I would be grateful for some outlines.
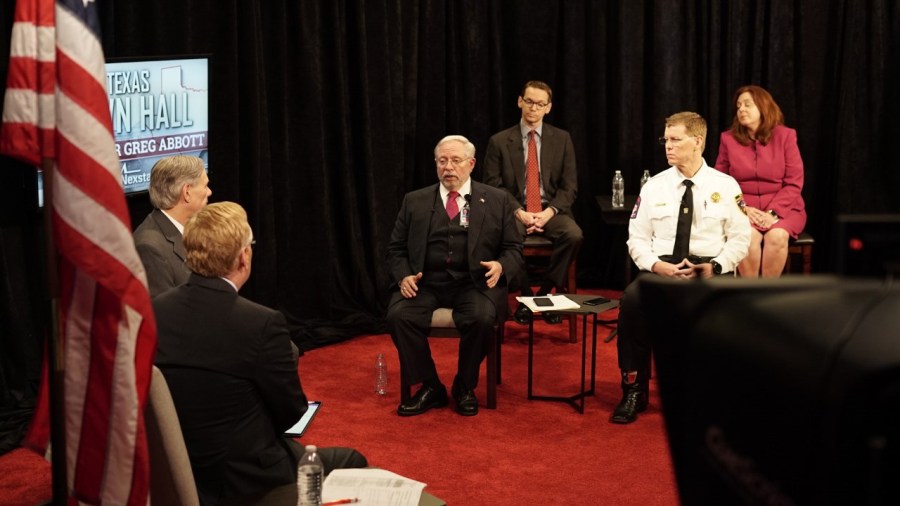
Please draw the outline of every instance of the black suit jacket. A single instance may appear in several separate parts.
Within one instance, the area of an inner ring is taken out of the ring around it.
[[[281,313],[243,298],[223,278],[205,278],[192,272],[187,283],[160,295],[153,300],[158,326],[158,347],[155,361],[165,375],[171,391],[203,504],[213,504],[221,498],[249,495],[296,481],[296,462],[282,433],[300,418],[307,408],[307,399],[302,390],[285,320]]]
[[[507,303],[507,285],[506,280],[516,276],[523,267],[521,235],[517,232],[510,195],[501,190],[473,181],[471,190],[470,209],[470,222],[467,241],[469,270],[474,286],[486,294],[494,304],[498,315],[505,315]],[[402,298],[399,289],[399,282],[405,277],[423,271],[426,257],[427,240],[433,212],[445,212],[438,197],[438,184],[408,193],[404,199],[389,244],[389,258],[392,292],[391,304]],[[487,288],[485,275],[486,271],[478,262],[498,260],[503,268],[503,277],[494,288]]]
[[[571,209],[577,194],[577,174],[575,153],[569,132],[544,123],[542,129],[540,158],[541,176],[545,199],[562,214],[571,214]],[[513,211],[523,206],[526,174],[525,155],[519,123],[490,137],[483,164],[485,184],[507,190],[515,198]]]
[[[187,281],[191,270],[185,265],[186,253],[182,240],[182,235],[169,218],[158,209],[154,209],[137,228],[134,233],[135,245],[147,275],[151,298],[169,289],[182,284]]]

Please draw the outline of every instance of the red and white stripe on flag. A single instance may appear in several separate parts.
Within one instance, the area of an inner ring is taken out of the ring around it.
[[[64,340],[66,452],[54,449],[56,458],[66,455],[69,503],[146,505],[148,500],[149,464],[143,413],[147,397],[156,342],[156,327],[144,271],[133,242],[129,216],[122,189],[105,87],[105,63],[97,29],[96,7],[91,0],[21,0],[17,1],[0,143],[0,152],[36,165],[49,158],[53,165],[50,181],[52,201],[48,203],[58,260],[60,317],[59,330]],[[37,408],[29,437],[31,443],[47,445],[47,406]]]

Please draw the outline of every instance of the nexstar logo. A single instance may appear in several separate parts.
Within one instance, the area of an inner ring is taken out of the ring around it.
[[[133,186],[138,184],[149,183],[150,179],[150,174],[141,172],[139,170],[129,174],[127,168],[127,162],[122,164],[121,170],[122,186]]]

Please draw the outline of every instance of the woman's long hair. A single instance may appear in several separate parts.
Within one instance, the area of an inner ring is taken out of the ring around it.
[[[756,85],[748,85],[740,87],[735,93],[732,103],[735,107],[735,113],[731,129],[734,138],[742,145],[748,146],[753,140],[748,129],[739,122],[737,111],[737,102],[740,96],[745,92],[749,93],[760,112],[760,123],[755,133],[755,139],[764,145],[768,143],[776,126],[784,124],[783,113],[768,91]]]

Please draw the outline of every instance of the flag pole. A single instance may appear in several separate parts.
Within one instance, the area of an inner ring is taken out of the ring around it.
[[[60,300],[58,270],[58,256],[53,236],[54,170],[54,160],[49,158],[42,158],[42,164],[45,208],[43,224],[45,243],[45,258],[49,304],[47,308],[49,312],[49,327],[47,372],[50,406],[51,484],[54,504],[60,506],[67,504],[68,499],[65,424],[65,390],[64,386],[65,364],[64,344],[62,340],[63,333],[60,328]]]

